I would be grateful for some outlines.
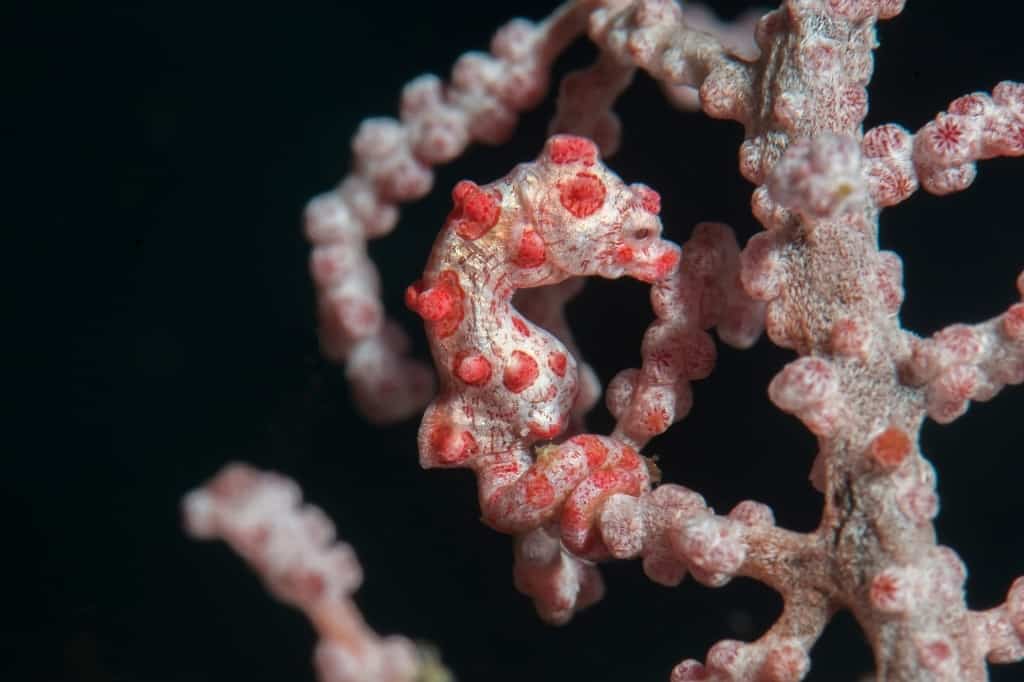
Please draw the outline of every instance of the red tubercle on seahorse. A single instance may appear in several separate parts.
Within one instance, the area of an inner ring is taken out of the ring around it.
[[[539,469],[533,468],[525,475],[526,485],[526,502],[532,506],[539,507],[545,507],[549,506],[554,502],[555,496],[555,490],[544,474]]]
[[[511,354],[503,376],[503,383],[510,393],[520,393],[531,386],[537,379],[539,375],[539,370],[537,362],[531,355],[521,350],[515,350]]]
[[[528,422],[527,426],[531,434],[538,440],[542,441],[549,440],[553,440],[565,430],[567,415],[563,415],[558,421],[546,425],[535,422]]]
[[[556,164],[562,165],[580,162],[587,166],[591,166],[596,162],[598,153],[596,145],[588,139],[569,135],[561,135],[553,138],[548,142],[547,149],[550,159]]]
[[[440,460],[445,464],[451,465],[460,463],[478,453],[479,449],[476,441],[472,434],[467,431],[461,431],[448,424],[441,423],[435,426],[429,436],[429,443]]]
[[[440,338],[448,337],[457,329],[464,316],[463,303],[465,294],[459,282],[458,274],[451,270],[445,270],[440,273],[434,286],[425,288],[421,279],[408,287],[405,293],[405,302],[408,307],[419,314],[426,322],[430,323]]]
[[[543,239],[532,225],[524,228],[516,249],[515,255],[512,260],[513,264],[521,268],[534,268],[544,263],[546,259],[546,249]]]
[[[457,355],[453,364],[453,373],[463,382],[472,386],[479,386],[488,382],[492,374],[492,365],[482,354],[470,352],[462,352]]]
[[[473,240],[480,238],[496,225],[500,217],[501,211],[500,203],[501,195],[496,190],[486,191],[471,181],[463,180],[456,184],[452,194],[455,207],[449,217],[454,226],[456,233],[464,239]]]
[[[529,337],[531,334],[529,327],[523,319],[514,315],[511,319],[513,327],[515,328],[518,333],[524,337]]]
[[[599,437],[588,434],[573,437],[570,441],[583,447],[589,466],[593,468],[598,468],[604,463],[608,455],[608,449]]]
[[[578,218],[583,218],[594,214],[604,205],[607,192],[605,186],[597,176],[588,172],[580,172],[573,177],[560,181],[558,185],[560,202],[571,214]]]
[[[559,377],[564,377],[565,375],[567,364],[566,354],[559,351],[553,351],[548,358],[548,367]]]
[[[636,182],[633,187],[639,199],[641,207],[647,212],[654,215],[659,215],[661,208],[661,198],[659,193],[647,186]]]

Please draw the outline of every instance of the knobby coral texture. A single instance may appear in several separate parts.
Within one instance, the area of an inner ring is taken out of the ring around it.
[[[802,680],[811,668],[810,650],[837,611],[851,612],[873,648],[877,681],[975,681],[988,679],[988,666],[1024,659],[1024,577],[1007,586],[1005,602],[989,610],[970,610],[963,595],[967,568],[954,549],[938,544],[933,520],[938,511],[935,468],[919,449],[919,432],[926,417],[945,425],[1024,378],[1024,303],[1017,302],[989,321],[951,325],[925,338],[901,327],[902,260],[879,246],[879,214],[919,191],[947,195],[972,185],[978,160],[1024,155],[1024,85],[1006,80],[963,95],[915,132],[891,123],[864,129],[877,24],[903,12],[903,0],[788,0],[773,11],[721,23],[705,10],[665,0],[578,0],[536,23],[516,18],[496,31],[489,54],[471,52],[458,59],[448,81],[422,75],[403,89],[399,119],[368,119],[354,135],[352,172],[336,188],[312,200],[305,213],[324,355],[343,364],[355,399],[367,418],[383,425],[423,412],[418,445],[423,468],[467,468],[475,475],[483,523],[514,537],[514,581],[544,620],[561,625],[604,596],[601,562],[637,558],[653,582],[676,587],[686,576],[713,588],[742,575],[768,585],[785,600],[780,618],[754,641],[721,640],[701,660],[683,660],[669,673],[672,681]],[[397,682],[444,674],[434,658],[421,655],[403,638],[381,639],[366,627],[349,599],[360,573],[348,546],[330,545],[334,529],[317,509],[301,507],[294,483],[235,465],[185,502],[189,530],[199,537],[224,537],[264,576],[273,594],[305,611],[322,638],[315,658],[323,681]],[[766,386],[775,407],[798,418],[817,440],[810,482],[823,495],[820,525],[806,534],[777,526],[771,507],[744,500],[726,514],[715,513],[698,491],[666,481],[646,447],[692,409],[691,382],[710,377],[717,357],[711,330],[728,346],[747,349],[762,336],[797,355]],[[663,238],[658,191],[613,172],[622,126],[611,108],[639,70],[657,81],[671,105],[742,124],[739,170],[752,185],[751,212],[764,229],[741,245],[725,223],[699,223],[681,247]],[[496,182],[459,181],[422,275],[407,288],[404,302],[424,323],[435,372],[407,356],[408,338],[383,310],[378,277],[365,242],[388,234],[398,222],[398,205],[431,192],[434,166],[453,160],[473,142],[500,145],[513,134],[519,113],[537,106],[549,89],[553,61],[584,34],[598,50],[594,63],[563,78],[545,146]],[[649,285],[654,319],[642,337],[640,367],[623,370],[604,388],[577,349],[563,311],[587,277],[632,278]],[[602,395],[615,423],[609,434],[588,433],[584,418]],[[1006,284],[1024,298],[1024,273]]]

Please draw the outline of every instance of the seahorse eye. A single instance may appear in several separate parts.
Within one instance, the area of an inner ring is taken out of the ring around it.
[[[642,241],[646,239],[650,236],[651,232],[648,228],[643,228],[633,232],[632,237],[638,241]]]

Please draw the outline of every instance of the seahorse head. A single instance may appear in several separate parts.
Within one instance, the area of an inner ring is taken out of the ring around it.
[[[598,151],[593,142],[582,137],[559,135],[549,139],[539,160],[519,168],[523,182],[516,183],[522,207],[520,244],[519,251],[524,253],[520,260],[526,263],[543,261],[569,275],[613,278],[628,276],[647,282],[659,281],[673,271],[679,260],[680,250],[677,245],[661,238],[660,199],[657,192],[642,184],[627,185],[598,159]],[[537,254],[531,261],[530,254]]]

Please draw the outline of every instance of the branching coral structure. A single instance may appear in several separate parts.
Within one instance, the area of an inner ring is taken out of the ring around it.
[[[447,84],[430,75],[413,80],[402,94],[400,120],[370,119],[355,134],[354,169],[338,188],[313,200],[305,213],[324,353],[346,364],[355,398],[370,419],[385,424],[424,409],[418,444],[422,467],[472,469],[485,524],[515,537],[515,583],[546,621],[562,624],[603,595],[601,561],[639,558],[649,579],[675,587],[688,575],[712,588],[744,575],[780,593],[785,609],[756,642],[720,641],[701,661],[684,660],[671,671],[671,682],[796,681],[809,674],[812,647],[837,611],[851,611],[873,647],[878,682],[985,681],[989,664],[1024,660],[1024,577],[1012,583],[1003,604],[983,612],[967,608],[963,586],[968,570],[954,550],[937,543],[933,520],[938,511],[934,467],[919,451],[919,433],[926,416],[943,425],[1024,378],[1024,301],[981,324],[953,324],[926,338],[901,328],[902,262],[898,254],[878,248],[878,214],[921,190],[944,196],[973,183],[979,159],[1024,155],[1024,84],[1007,81],[957,99],[915,133],[890,123],[863,130],[878,23],[902,12],[903,0],[787,0],[774,11],[729,26],[671,0],[576,0],[537,24],[516,19],[497,32],[490,53],[460,57]],[[762,334],[797,355],[766,387],[773,405],[801,420],[818,442],[810,481],[824,495],[820,525],[808,534],[779,528],[768,505],[748,500],[718,515],[697,491],[662,481],[656,463],[643,453],[650,440],[686,416],[693,402],[689,383],[709,377],[717,360],[711,329],[725,344],[746,349]],[[323,680],[411,680],[424,672],[405,640],[383,643],[349,615],[341,637],[328,614],[346,610],[351,586],[331,567],[353,561],[344,550],[327,548],[329,523],[309,511],[290,521],[297,494],[286,482],[244,469],[231,469],[185,503],[192,533],[223,536],[265,576],[275,595],[306,610],[327,642],[317,654]],[[660,194],[642,183],[627,184],[606,165],[620,143],[620,124],[610,109],[639,68],[656,79],[672,105],[743,124],[740,171],[754,186],[751,210],[764,229],[742,246],[724,223],[700,223],[681,247],[661,238]],[[383,312],[365,242],[394,228],[398,206],[431,190],[431,167],[455,158],[472,141],[499,145],[512,133],[518,114],[543,98],[554,58],[584,32],[600,51],[594,64],[563,79],[548,141],[537,157],[493,183],[460,182],[421,277],[406,292],[406,305],[423,319],[440,387],[436,395],[428,372],[404,355],[405,337]],[[574,344],[562,310],[587,277],[630,277],[649,284],[655,319],[643,336],[640,367],[618,373],[603,393],[616,427],[608,434],[588,433],[583,419],[603,390]],[[275,540],[281,524],[295,526],[306,539]],[[1024,272],[1014,284],[1024,299]]]

